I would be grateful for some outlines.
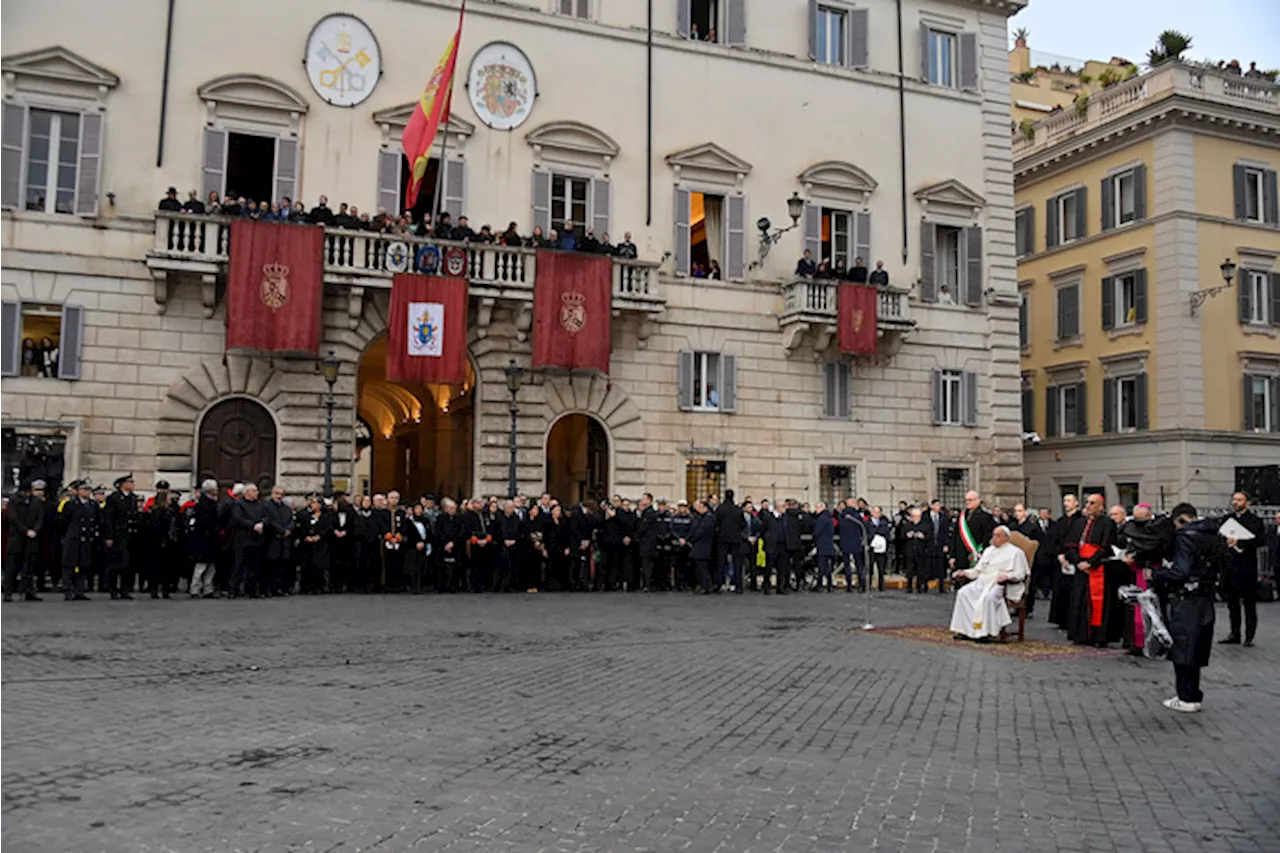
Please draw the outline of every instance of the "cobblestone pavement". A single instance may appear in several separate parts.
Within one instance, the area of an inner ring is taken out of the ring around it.
[[[336,598],[241,601],[7,604],[3,606],[3,849],[19,851],[538,851],[1189,851],[1274,851],[1280,849],[1279,609],[1263,605],[1258,648],[1216,648],[1205,678],[1206,712],[1178,717],[1158,705],[1172,693],[1172,667],[1125,657],[1029,662],[850,631],[864,621],[859,595],[732,596],[544,595]],[[948,618],[950,597],[885,593],[872,614],[880,625],[936,623]],[[1058,635],[1036,620],[1030,634],[1050,640]]]

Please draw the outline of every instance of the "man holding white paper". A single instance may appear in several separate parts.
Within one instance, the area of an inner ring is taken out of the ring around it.
[[[1224,518],[1219,534],[1227,540],[1227,564],[1221,580],[1221,591],[1227,603],[1230,623],[1230,634],[1221,640],[1219,644],[1241,644],[1241,610],[1243,604],[1244,618],[1243,646],[1253,647],[1257,624],[1256,608],[1258,571],[1257,551],[1266,533],[1263,523],[1249,508],[1249,496],[1243,492],[1235,492],[1231,498],[1232,512]]]

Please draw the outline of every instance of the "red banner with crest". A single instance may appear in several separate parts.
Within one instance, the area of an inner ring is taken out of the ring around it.
[[[595,370],[608,374],[611,354],[611,295],[612,261],[609,256],[548,250],[537,252],[537,279],[534,296],[533,364],[535,368],[547,367],[571,370]]]
[[[866,285],[845,283],[840,285],[838,312],[839,346],[842,352],[853,354],[875,353],[877,337],[877,314],[878,294],[876,288]]]
[[[241,219],[231,223],[227,302],[226,349],[316,356],[320,340],[323,285],[323,229],[315,226],[276,223]]]
[[[468,321],[468,280],[456,277],[440,277],[403,273],[394,276],[390,303],[386,377],[389,381],[428,384],[462,384],[466,382]]]

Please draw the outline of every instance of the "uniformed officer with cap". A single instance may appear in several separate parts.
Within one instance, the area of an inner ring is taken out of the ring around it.
[[[45,482],[41,480],[21,483],[18,493],[10,501],[8,509],[8,549],[3,576],[3,601],[12,601],[12,594],[16,591],[23,593],[25,601],[41,601],[36,594],[35,567],[40,547],[40,537],[45,517],[45,507],[43,497]]]
[[[75,492],[74,496],[65,499],[59,509],[60,526],[62,531],[62,582],[65,600],[89,600],[85,594],[85,579],[92,567],[94,548],[98,535],[99,510],[91,497],[92,485],[86,480],[79,480],[71,485]]]
[[[131,550],[136,540],[139,529],[139,516],[132,474],[126,474],[116,479],[113,484],[116,490],[106,499],[103,535],[107,551],[107,588],[113,600],[130,600],[135,574],[133,567]]]

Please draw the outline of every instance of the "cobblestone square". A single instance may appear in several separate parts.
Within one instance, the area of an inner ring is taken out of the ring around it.
[[[1280,689],[1274,607],[1263,606],[1258,648],[1217,648],[1205,676],[1206,712],[1178,717],[1159,706],[1173,692],[1170,666],[1121,656],[1031,662],[863,633],[864,600],[842,593],[819,596],[552,595],[292,598],[285,600],[3,605],[3,844],[5,851],[670,851],[1274,851],[1280,849]],[[951,598],[889,592],[875,599],[871,618],[881,626],[945,622]],[[1054,640],[1058,634],[1037,618],[1029,635]]]

